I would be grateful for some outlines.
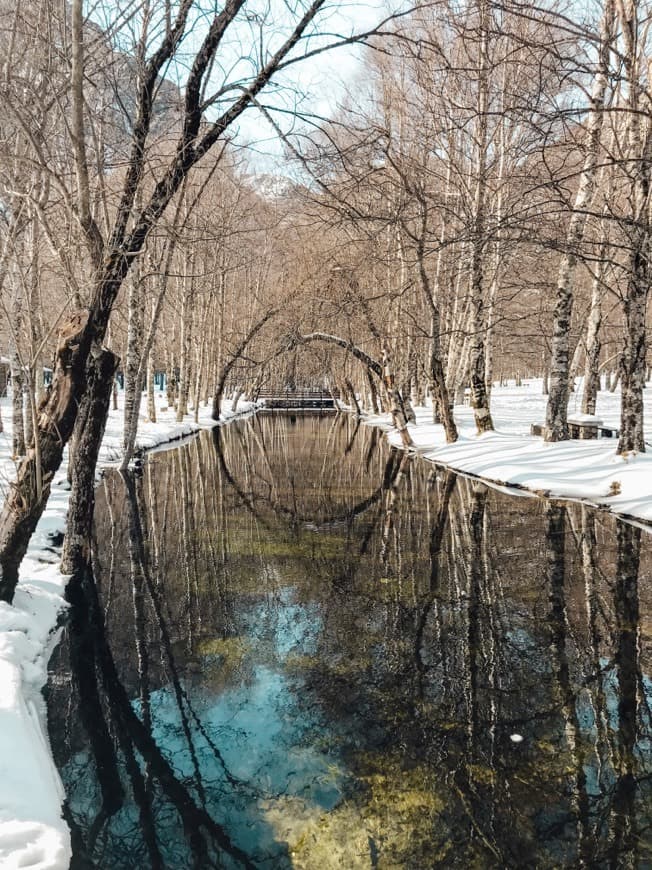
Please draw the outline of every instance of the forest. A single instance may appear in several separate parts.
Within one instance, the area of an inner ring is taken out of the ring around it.
[[[11,602],[20,562],[69,441],[72,488],[83,506],[116,372],[124,386],[124,465],[132,456],[142,402],[155,420],[154,381],[166,380],[167,400],[179,419],[212,401],[216,418],[225,392],[253,399],[267,385],[331,388],[355,406],[389,411],[406,447],[414,406],[431,401],[434,422],[442,422],[448,443],[458,438],[453,408],[468,391],[478,433],[492,431],[491,394],[493,381],[539,375],[548,398],[544,434],[547,441],[568,439],[567,403],[577,375],[583,375],[582,412],[595,415],[598,387],[621,388],[619,453],[644,452],[643,389],[648,375],[646,353],[651,137],[648,6],[637,0],[607,0],[602,4],[434,2],[379,13],[377,22],[359,32],[345,14],[333,30],[323,1],[293,10],[231,2],[220,8],[199,2],[84,5],[38,2],[4,8],[1,160],[3,337],[12,387],[12,446],[18,469],[0,514],[1,597]],[[356,43],[360,65],[328,119],[315,112],[301,84],[316,57]],[[271,173],[258,170],[254,143],[237,126],[247,112],[282,151]]]
[[[644,426],[652,371],[647,332],[652,223],[652,5],[647,0],[375,0],[369,4],[319,0],[0,0],[0,700],[0,866],[26,844],[46,854],[39,868],[67,868],[81,816],[66,799],[47,741],[43,695],[50,655],[63,632],[69,645],[53,670],[51,697],[64,699],[50,732],[80,698],[103,801],[84,836],[89,855],[109,842],[119,854],[125,776],[134,788],[134,843],[144,831],[152,867],[187,866],[163,858],[188,836],[196,867],[290,858],[297,797],[231,773],[214,734],[183,692],[207,661],[221,716],[239,679],[267,694],[263,670],[277,667],[292,719],[304,715],[292,693],[301,679],[334,742],[352,729],[341,697],[360,697],[369,751],[337,755],[337,784],[359,779],[324,827],[347,859],[338,824],[353,824],[364,866],[413,866],[403,835],[425,806],[443,856],[470,819],[465,855],[488,866],[519,866],[521,850],[534,848],[547,801],[533,800],[512,843],[513,797],[526,775],[509,754],[521,742],[560,747],[556,783],[573,770],[559,831],[542,846],[543,867],[579,852],[578,867],[643,850],[635,833],[649,758],[650,684],[642,669],[651,644],[639,600],[650,558],[642,530],[599,511],[652,524],[652,460]],[[156,693],[170,687],[193,766],[184,779],[156,737]],[[265,397],[305,392],[327,397],[339,410],[332,420],[264,416]],[[194,739],[219,763],[228,797],[244,816],[220,821],[203,798],[216,782],[196,757]],[[373,755],[399,732],[410,747],[417,722],[430,742],[426,761]],[[173,843],[157,820],[150,771],[182,819]],[[453,471],[536,493],[526,510]],[[191,449],[142,463],[145,449],[203,430]],[[536,728],[500,691],[539,692]],[[240,829],[264,794],[271,812],[255,817],[261,840],[251,844]],[[283,647],[294,615],[311,641],[288,657]],[[388,834],[378,807],[404,809]],[[361,804],[374,822],[367,839],[355,814]],[[340,627],[356,667],[339,660]],[[509,774],[499,784],[493,759],[502,752]],[[435,849],[427,831],[419,841],[421,862]],[[538,542],[532,577],[527,567],[529,535]],[[509,807],[485,813],[484,795]],[[311,652],[313,642],[327,651],[327,666]],[[266,740],[254,728],[252,759]],[[318,761],[326,794],[336,787]],[[36,811],[20,801],[42,791]],[[262,413],[219,427],[240,412]],[[525,567],[500,562],[514,551]],[[445,777],[445,800],[432,791]]]

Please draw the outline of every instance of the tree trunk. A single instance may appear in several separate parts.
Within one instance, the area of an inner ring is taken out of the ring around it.
[[[113,380],[119,361],[118,357],[106,349],[101,349],[89,359],[87,390],[79,410],[77,425],[79,434],[76,440],[76,460],[72,468],[72,489],[69,503],[61,569],[64,574],[72,574],[83,569],[90,560],[90,546],[94,507],[95,475],[100,446],[104,433],[111,395]]]
[[[395,425],[398,430],[404,447],[414,447],[413,442],[408,429],[408,419],[403,404],[402,398],[395,384],[395,379],[391,365],[391,359],[387,347],[383,348],[383,378],[391,404],[390,412]]]
[[[344,378],[344,383],[347,390],[352,403],[355,409],[356,413],[358,417],[362,416],[362,412],[357,397],[354,386],[348,378]]]
[[[378,396],[375,382],[369,369],[365,368],[365,375],[368,383],[371,406],[373,413],[377,415],[381,413],[378,400]]]
[[[507,132],[508,120],[504,111],[507,86],[508,64],[504,64],[500,96],[500,111],[501,117],[498,140],[498,147],[499,155],[497,176],[496,180],[497,192],[492,219],[495,226],[495,239],[493,245],[493,273],[488,295],[486,340],[485,355],[485,374],[489,404],[493,385],[493,364],[494,360],[493,347],[496,299],[503,269],[502,230],[503,210],[505,191],[505,170],[507,147]]]
[[[201,399],[202,378],[204,373],[206,340],[206,334],[202,331],[197,357],[197,362],[195,376],[194,409],[194,422],[198,424],[199,418],[199,410]],[[206,323],[207,310],[204,308],[203,317],[203,322]]]
[[[166,355],[166,393],[167,405],[169,409],[173,409],[176,397],[176,366],[174,357],[172,352],[170,350]]]
[[[127,349],[124,370],[125,385],[124,390],[124,417],[123,448],[127,450],[138,424],[139,409],[141,396],[142,381],[139,375],[143,342],[144,322],[144,308],[142,296],[142,285],[139,279],[139,269],[134,269],[129,283],[128,306],[128,322]]]
[[[606,88],[608,83],[609,55],[614,23],[614,0],[605,0],[600,30],[599,68],[594,79],[591,94],[591,108],[587,121],[587,141],[585,157],[566,238],[566,249],[560,264],[553,323],[549,392],[546,414],[545,440],[553,442],[569,438],[567,414],[569,390],[569,339],[573,302],[575,268],[586,225],[586,212],[593,195],[604,114]]]
[[[232,400],[231,411],[234,415],[237,411],[238,405],[241,398],[243,394],[243,389],[237,388]]]
[[[580,336],[577,342],[569,370],[569,392],[575,392],[575,378],[577,377],[580,370],[581,358],[584,348],[582,337]]]
[[[157,423],[155,395],[155,368],[153,350],[149,351],[147,363],[147,413],[149,422]]]
[[[443,425],[447,443],[454,443],[458,438],[458,432],[450,405],[449,398],[441,356],[441,349],[439,333],[440,323],[439,316],[433,312],[431,319],[430,368],[430,383],[433,405],[433,413],[436,409],[439,419]]]
[[[478,67],[478,105],[476,129],[476,185],[473,209],[471,273],[471,320],[470,361],[471,403],[474,410],[475,423],[478,435],[494,429],[489,406],[489,398],[486,386],[485,354],[486,332],[483,262],[486,244],[485,231],[487,176],[488,119],[489,99],[489,69],[488,46],[489,11],[487,0],[478,0],[480,20]]]
[[[185,279],[183,288],[181,316],[180,361],[180,368],[178,390],[178,401],[176,419],[180,423],[188,412],[188,401],[190,396],[192,363],[191,358],[191,348],[193,329],[193,320],[195,288],[194,267],[194,257],[190,255],[190,260],[187,264]]]
[[[620,368],[618,370],[611,372],[610,376],[609,391],[612,395],[616,390],[620,382],[621,378],[621,373]]]
[[[39,437],[41,477],[40,492],[38,485],[37,452],[32,444],[18,469],[16,480],[9,490],[0,518],[0,600],[11,602],[18,579],[18,569],[27,549],[29,541],[49,496],[52,479],[61,462],[63,450],[73,431],[79,400],[86,384],[86,362],[90,340],[87,328],[88,312],[74,314],[60,330],[54,365],[53,383],[39,409]]]
[[[644,91],[640,52],[638,41],[639,7],[636,2],[618,7],[624,45],[623,64],[627,86],[627,124],[628,144],[626,169],[630,183],[628,200],[631,220],[626,227],[629,256],[629,266],[627,284],[623,300],[625,327],[624,345],[620,361],[621,389],[621,428],[617,452],[622,455],[632,451],[645,452],[643,425],[643,392],[645,380],[646,352],[646,310],[650,279],[650,234],[649,217],[652,164],[652,125],[649,100],[642,101]]]
[[[19,350],[17,346],[18,336],[22,326],[22,311],[17,291],[17,297],[14,303],[10,358],[10,364],[12,388],[12,415],[13,429],[12,452],[14,459],[24,456],[26,451],[24,423],[24,398],[23,394],[24,386],[23,367]]]
[[[35,387],[33,381],[32,373],[28,367],[24,372],[23,398],[24,408],[23,424],[25,444],[31,443],[34,433],[35,420],[32,411],[35,401]]]
[[[403,406],[407,421],[416,424],[416,415],[412,403],[409,392],[406,390],[400,393],[402,400]],[[357,405],[357,398],[356,403]]]
[[[457,270],[454,284],[453,303],[448,305],[446,311],[445,331],[448,337],[447,347],[445,352],[446,366],[446,380],[448,391],[453,391],[457,382],[457,376],[468,346],[467,327],[470,312],[468,288],[468,242],[460,245]],[[467,287],[466,291],[462,291],[463,286]]]
[[[584,414],[596,415],[597,396],[600,386],[599,363],[602,345],[600,335],[602,320],[602,302],[604,294],[604,269],[603,264],[606,252],[604,243],[600,250],[598,270],[593,282],[591,304],[586,339],[586,353],[584,383],[581,409]]]
[[[642,250],[635,259],[634,273],[629,280],[624,308],[626,326],[625,333],[625,342],[621,359],[621,429],[617,452],[621,454],[633,451],[645,452],[643,425],[644,414],[643,391],[645,384],[646,338],[646,310],[649,276],[649,271],[646,254]]]

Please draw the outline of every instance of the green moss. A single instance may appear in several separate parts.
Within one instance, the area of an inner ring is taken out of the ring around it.
[[[290,675],[298,676],[302,675],[318,666],[318,660],[316,656],[293,653],[289,653],[284,662],[284,670]]]
[[[236,660],[240,662],[250,647],[250,642],[247,638],[239,637],[229,637],[225,638],[207,638],[200,641],[197,648],[198,655],[207,656],[218,656],[230,661]]]
[[[479,785],[491,786],[495,784],[496,780],[496,771],[489,767],[476,764],[469,764],[467,767],[468,774],[470,779]]]
[[[277,837],[287,842],[294,867],[300,870],[327,870],[331,868],[370,868],[375,866],[381,870],[430,866],[445,859],[451,848],[443,823],[439,818],[445,807],[445,799],[436,791],[432,773],[422,766],[406,768],[397,756],[366,753],[355,757],[352,762],[361,786],[354,795],[343,801],[332,812],[324,812],[321,808],[308,806],[298,798],[286,797],[266,802],[263,808],[266,820],[273,828]],[[433,844],[436,840],[439,844],[435,852]],[[433,837],[433,832],[438,828],[438,836]]]
[[[260,559],[280,558],[297,559],[320,559],[329,560],[341,558],[347,543],[341,538],[336,536],[313,533],[303,533],[297,538],[268,537],[262,538],[253,538],[249,533],[241,536],[229,535],[227,547],[228,555],[233,557],[242,556],[250,556]]]

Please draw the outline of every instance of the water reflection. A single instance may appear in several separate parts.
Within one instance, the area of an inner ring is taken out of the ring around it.
[[[98,494],[93,586],[87,578],[71,586],[67,634],[52,664],[49,700],[51,740],[67,790],[78,867],[474,867],[651,867],[650,575],[652,552],[647,534],[583,507],[511,497],[388,449],[376,431],[341,416],[299,416],[293,421],[271,414],[217,429],[180,449],[154,455],[139,476],[107,475]]]

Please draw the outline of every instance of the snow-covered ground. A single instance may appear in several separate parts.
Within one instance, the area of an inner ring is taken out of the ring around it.
[[[59,636],[55,629],[58,614],[65,605],[63,595],[66,579],[58,570],[59,549],[53,546],[52,536],[64,531],[68,497],[65,460],[54,482],[51,496],[22,566],[13,606],[0,601],[0,869],[29,868],[33,870],[65,870],[69,865],[71,852],[69,831],[61,815],[63,789],[51,755],[47,735],[45,706],[41,690],[47,679],[47,663]],[[183,423],[177,423],[172,410],[157,410],[158,421],[155,425],[142,420],[137,439],[137,449],[146,449],[187,436],[200,429],[215,425],[210,419],[210,408],[201,407],[198,425],[188,415]],[[100,465],[106,467],[120,458],[123,427],[122,400],[120,395],[118,410],[111,410],[100,454]],[[15,471],[11,455],[11,416],[9,399],[0,399],[0,405],[5,431],[0,436],[0,491],[10,483]],[[231,419],[230,402],[224,402],[222,421]],[[251,412],[253,405],[245,402],[239,405],[238,414]],[[157,394],[157,406],[164,407],[166,396]]]
[[[455,407],[455,416],[460,436],[456,444],[446,445],[442,426],[432,424],[430,408],[416,408],[417,424],[408,427],[417,450],[425,458],[463,472],[480,476],[500,484],[515,485],[555,497],[586,500],[620,514],[652,523],[652,388],[645,389],[645,435],[650,444],[648,453],[622,457],[616,455],[617,440],[605,438],[586,441],[577,440],[546,444],[542,438],[529,435],[531,423],[544,423],[546,401],[540,380],[523,381],[523,386],[494,387],[491,406],[496,431],[479,436],[475,432],[472,408]],[[596,416],[608,427],[619,428],[620,394],[600,391]],[[569,416],[580,414],[581,382],[569,400]],[[388,418],[371,416],[366,421],[389,429]],[[396,431],[388,431],[390,443],[400,447],[400,438]]]

